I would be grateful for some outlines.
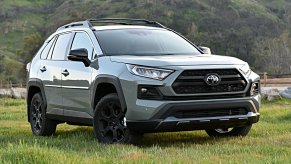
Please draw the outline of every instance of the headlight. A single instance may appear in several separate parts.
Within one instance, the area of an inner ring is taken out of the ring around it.
[[[159,80],[163,80],[173,72],[174,72],[173,70],[159,69],[155,68],[147,67],[140,66],[127,64],[127,67],[130,72],[135,75],[145,77]]]
[[[249,66],[250,65],[246,64],[244,65],[239,69],[245,74],[243,75],[248,75],[251,71]]]

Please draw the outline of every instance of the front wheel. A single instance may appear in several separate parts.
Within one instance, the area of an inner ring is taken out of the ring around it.
[[[141,136],[142,135],[136,134],[134,133],[127,128],[126,123],[125,114],[122,110],[121,108],[120,101],[116,93],[112,93],[105,96],[99,101],[95,108],[94,119],[93,123],[94,131],[96,137],[100,142],[112,144],[113,143],[130,143],[137,144]]]
[[[230,137],[234,136],[232,137],[241,136],[246,136],[249,132],[252,126],[253,125],[249,125],[249,126],[238,127],[232,128],[225,128],[215,129],[211,129],[205,130],[207,134],[211,137]]]

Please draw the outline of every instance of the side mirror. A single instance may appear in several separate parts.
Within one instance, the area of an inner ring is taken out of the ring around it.
[[[206,54],[211,55],[211,51],[210,48],[206,47],[199,46],[200,50],[204,53],[202,54]]]
[[[83,62],[86,67],[88,67],[91,63],[91,62],[88,58],[88,52],[87,50],[82,48],[83,49],[79,49],[71,50],[68,56],[68,59],[72,61],[79,61]]]

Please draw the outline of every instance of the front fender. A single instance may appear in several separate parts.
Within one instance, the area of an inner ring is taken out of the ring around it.
[[[121,107],[123,112],[125,112],[127,108],[126,103],[123,92],[120,82],[119,78],[115,76],[109,75],[98,75],[93,82],[93,88],[92,96],[91,105],[94,110],[97,99],[96,101],[95,97],[97,88],[99,84],[104,83],[112,84],[115,88],[117,92],[118,97],[120,98]]]

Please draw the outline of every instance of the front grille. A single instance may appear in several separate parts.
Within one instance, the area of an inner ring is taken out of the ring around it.
[[[193,94],[214,93],[224,93],[239,92],[244,91],[245,87],[247,86],[247,82],[239,72],[238,70],[234,69],[208,69],[206,70],[187,70],[182,72],[172,85],[172,87],[176,94]],[[215,74],[219,76],[221,80],[219,84],[215,86],[211,86],[205,83],[205,77],[210,74]]]
[[[179,118],[194,118],[209,117],[226,116],[244,115],[246,115],[248,113],[247,109],[243,108],[236,108],[232,109],[216,109],[200,110],[182,111],[178,111],[174,113],[174,117]]]

